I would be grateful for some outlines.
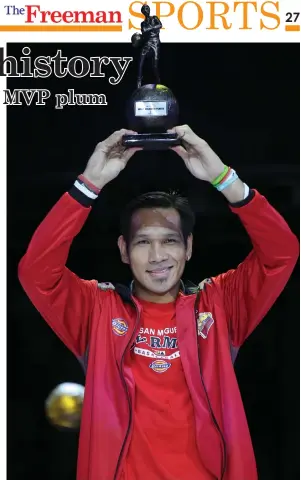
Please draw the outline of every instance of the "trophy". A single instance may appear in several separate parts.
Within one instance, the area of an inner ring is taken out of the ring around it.
[[[134,48],[140,48],[140,54],[137,83],[137,88],[132,95],[127,105],[126,113],[128,128],[137,132],[137,134],[131,135],[124,135],[122,142],[123,146],[128,147],[142,147],[149,150],[163,150],[181,143],[180,138],[175,134],[166,132],[177,124],[178,120],[179,110],[177,101],[171,90],[160,83],[160,78],[158,65],[159,61],[160,45],[160,31],[162,24],[158,16],[150,16],[150,8],[146,3],[141,7],[141,12],[145,18],[141,25],[141,33],[132,34],[131,41]],[[142,78],[143,66],[146,58],[151,58],[152,62],[152,68],[156,83],[142,85]]]

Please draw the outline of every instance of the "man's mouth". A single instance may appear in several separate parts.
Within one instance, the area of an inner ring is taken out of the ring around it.
[[[150,270],[147,271],[150,275],[154,277],[158,277],[166,275],[173,267],[171,266],[172,267],[167,267],[154,269],[150,271]]]

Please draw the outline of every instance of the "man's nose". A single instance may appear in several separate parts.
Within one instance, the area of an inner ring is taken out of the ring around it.
[[[149,251],[149,262],[160,262],[167,259],[168,257],[168,255],[164,247],[161,243],[153,242]]]

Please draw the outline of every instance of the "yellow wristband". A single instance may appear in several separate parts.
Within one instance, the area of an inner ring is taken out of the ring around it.
[[[211,182],[211,184],[215,187],[220,183],[227,174],[230,168],[229,166],[225,166],[222,173]]]

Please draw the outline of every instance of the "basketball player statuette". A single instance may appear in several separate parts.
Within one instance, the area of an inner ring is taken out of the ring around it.
[[[144,20],[141,24],[141,33],[134,33],[131,39],[133,47],[140,48],[140,54],[137,81],[137,87],[130,99],[127,105],[126,115],[129,129],[136,131],[139,134],[133,135],[125,135],[123,138],[123,145],[129,147],[135,146],[150,150],[163,150],[181,143],[176,134],[170,133],[166,131],[177,125],[179,112],[178,103],[175,97],[170,89],[160,83],[159,65],[160,47],[160,31],[162,24],[158,16],[150,16],[150,7],[144,3],[141,9],[141,13],[145,16]],[[155,83],[143,85],[143,68],[146,59],[152,61],[152,70]]]

